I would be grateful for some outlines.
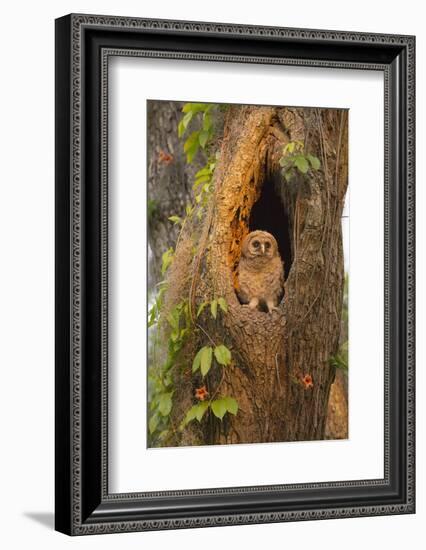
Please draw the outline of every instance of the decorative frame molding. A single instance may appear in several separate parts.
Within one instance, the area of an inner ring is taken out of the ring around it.
[[[330,31],[83,15],[69,15],[56,21],[56,404],[56,529],[74,535],[131,531],[410,513],[414,513],[414,227],[415,37]],[[108,177],[107,129],[108,119],[108,58],[116,55],[250,63],[264,63],[383,71],[385,80],[385,403],[384,479],[372,480],[146,493],[108,494],[107,453],[108,355],[107,351],[108,287],[107,213]],[[176,497],[187,499],[187,506],[176,507]]]

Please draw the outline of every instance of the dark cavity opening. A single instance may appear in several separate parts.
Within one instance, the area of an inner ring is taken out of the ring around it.
[[[275,238],[277,242],[280,255],[284,263],[284,268],[285,278],[287,278],[292,262],[292,258],[288,212],[282,202],[281,198],[275,191],[275,183],[273,178],[264,181],[260,197],[252,208],[249,223],[249,231],[259,230],[263,230],[272,234]]]

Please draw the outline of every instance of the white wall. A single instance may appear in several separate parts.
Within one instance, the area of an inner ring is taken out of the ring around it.
[[[417,34],[418,152],[425,150],[425,72],[426,35],[420,2],[358,0],[354,2],[306,0],[302,3],[265,0],[258,2],[231,3],[227,0],[208,2],[197,0],[167,0],[145,3],[126,0],[88,0],[83,3],[57,0],[49,3],[33,2],[6,3],[2,10],[1,114],[0,118],[1,160],[0,231],[2,256],[0,294],[0,360],[2,375],[0,386],[0,509],[0,541],[6,549],[31,547],[60,549],[68,546],[98,548],[172,547],[178,549],[200,546],[206,549],[239,546],[255,548],[274,545],[300,548],[357,549],[362,545],[396,549],[406,545],[418,548],[417,539],[424,540],[423,526],[426,519],[425,495],[425,426],[426,400],[421,398],[426,379],[424,367],[425,351],[425,293],[424,289],[425,271],[424,237],[425,179],[424,155],[419,154],[417,203],[418,207],[418,349],[418,511],[416,516],[371,518],[138,534],[71,539],[52,531],[53,517],[53,292],[54,242],[53,238],[54,50],[54,18],[70,12],[80,12],[155,17],[362,31]]]

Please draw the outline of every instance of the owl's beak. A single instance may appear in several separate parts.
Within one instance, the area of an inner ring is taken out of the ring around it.
[[[262,253],[264,256],[265,252],[265,244],[263,243],[261,245]]]

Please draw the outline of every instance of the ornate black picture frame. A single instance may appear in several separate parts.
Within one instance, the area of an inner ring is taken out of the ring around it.
[[[414,391],[414,270],[415,38],[407,36],[160,20],[72,14],[56,20],[56,456],[56,529],[69,535],[77,535],[165,529],[410,513],[415,512]],[[109,57],[118,55],[158,58],[258,63],[382,71],[384,75],[385,163],[385,294],[384,479],[288,485],[238,487],[145,493],[113,494],[108,492],[107,448],[108,361],[107,346],[107,227],[107,132],[108,112],[107,79]]]

